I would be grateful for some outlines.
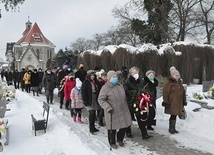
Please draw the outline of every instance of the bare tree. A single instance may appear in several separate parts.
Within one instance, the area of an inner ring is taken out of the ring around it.
[[[198,14],[196,9],[198,4],[199,4],[199,0],[172,0],[173,6],[173,8],[171,12],[169,20],[170,20],[170,23],[171,33],[177,34],[176,35],[175,37],[177,41],[184,41],[185,38],[187,34],[191,34],[191,30],[201,26],[198,22],[196,17],[197,17]]]
[[[73,51],[78,51],[79,55],[80,54],[85,51],[91,48],[90,44],[90,40],[86,40],[85,38],[79,38],[74,42],[70,44],[72,45],[70,45]]]
[[[92,40],[91,41],[91,48],[97,51],[97,50],[101,49],[99,48],[105,44],[105,34],[95,34]]]
[[[201,22],[204,28],[205,29],[207,42],[205,43],[210,44],[211,42],[211,37],[214,30],[214,19],[213,21],[214,15],[214,1],[213,1],[198,0],[200,1],[200,6],[202,14],[201,15],[199,18],[199,19]]]

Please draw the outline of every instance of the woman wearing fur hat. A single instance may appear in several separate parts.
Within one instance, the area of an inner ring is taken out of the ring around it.
[[[156,87],[158,86],[158,82],[156,78],[155,77],[155,72],[152,70],[148,70],[145,74],[145,76],[143,82],[144,87],[145,91],[146,91],[150,94],[151,98],[150,97],[152,104],[150,104],[149,109],[149,113],[147,125],[147,129],[150,130],[154,130],[154,128],[152,128],[152,125],[156,125],[156,123],[154,119],[156,114],[156,98],[157,92]]]
[[[187,105],[186,100],[186,95],[185,90],[182,84],[179,71],[174,67],[174,66],[170,68],[170,71],[171,75],[168,79],[163,89],[163,101],[162,106],[166,107],[165,108],[165,113],[171,115],[169,121],[169,132],[172,134],[177,133],[179,132],[175,129],[176,119],[177,115],[181,115],[183,106],[185,106]]]
[[[118,83],[118,79],[117,74],[115,71],[109,71],[107,74],[107,81],[103,87],[101,89],[99,96],[98,101],[100,105],[104,110],[105,117],[106,127],[108,131],[108,140],[111,147],[115,149],[117,148],[115,139],[116,131],[119,130],[117,133],[117,141],[119,145],[119,146],[123,147],[124,145],[123,141],[125,134],[127,126],[128,128],[132,123],[131,116],[129,110],[124,89],[122,85]]]
[[[95,128],[96,110],[100,109],[99,108],[97,100],[99,93],[101,87],[99,81],[98,81],[94,72],[95,71],[89,70],[87,73],[87,75],[86,80],[83,81],[82,88],[82,94],[83,102],[86,108],[89,112],[89,131],[93,134],[94,132],[98,132],[99,130]]]
[[[73,117],[73,121],[76,122],[76,118],[80,124],[81,122],[82,124],[81,115],[81,111],[83,107],[83,102],[82,95],[81,91],[82,83],[79,78],[76,78],[76,85],[72,90],[70,94],[71,102],[72,100],[71,104],[71,108],[72,108],[74,112]]]

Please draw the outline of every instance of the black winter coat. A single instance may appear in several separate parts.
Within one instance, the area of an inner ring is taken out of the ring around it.
[[[126,93],[127,101],[130,107],[134,102],[136,102],[139,91],[141,91],[143,87],[143,82],[140,78],[136,80],[135,80],[133,76],[129,75],[131,76],[126,80],[124,84],[124,88]]]
[[[87,75],[87,72],[85,70],[81,69],[79,69],[75,74],[75,78],[79,78],[81,82],[82,80],[82,83],[85,79]]]
[[[14,71],[13,73],[13,77],[14,81],[19,82],[20,80],[20,72],[18,71]]]
[[[31,75],[31,85],[32,87],[36,87],[39,86],[40,81],[38,72],[34,73],[34,71]]]
[[[45,87],[46,90],[54,90],[52,89],[56,88],[56,80],[55,76],[53,72],[52,72],[49,74],[45,73],[43,77],[43,83],[42,81],[43,87]]]
[[[82,94],[83,102],[85,106],[91,106],[92,104],[92,85],[91,81],[87,79],[88,80],[84,80],[82,84],[82,90],[81,88]],[[97,98],[96,101],[98,98],[99,92],[101,88],[101,85],[99,81],[98,80],[94,80],[96,81],[96,85],[95,90],[96,88],[96,94]]]
[[[147,76],[144,77],[143,86],[144,86],[146,91],[154,98],[155,101],[157,96],[157,91],[156,87],[158,86],[158,82],[155,78],[154,81],[154,83],[149,80]]]

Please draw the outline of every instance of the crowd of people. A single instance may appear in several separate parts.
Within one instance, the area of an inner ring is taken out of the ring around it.
[[[40,69],[26,70],[23,68],[20,72],[16,69],[14,72],[1,70],[1,75],[2,81],[6,81],[8,85],[14,85],[15,89],[20,89],[28,93],[32,92],[35,97],[42,93],[42,87],[45,90],[46,100],[48,104],[54,104],[54,89],[57,88],[59,93],[60,103],[59,108],[69,110],[72,118],[74,122],[82,123],[81,114],[84,107],[86,108],[89,114],[89,132],[93,134],[100,131],[95,127],[95,121],[98,120],[99,126],[106,126],[108,138],[108,141],[111,147],[115,149],[118,147],[116,143],[123,148],[124,145],[123,140],[125,135],[130,138],[134,136],[131,129],[132,121],[137,121],[143,140],[149,139],[154,136],[148,134],[147,130],[154,130],[154,126],[156,125],[156,102],[158,81],[155,72],[152,70],[148,70],[141,78],[141,72],[138,68],[134,66],[128,69],[124,65],[120,71],[111,70],[107,72],[96,67],[92,70],[84,71],[84,64],[80,64],[77,71],[73,72],[68,63],[64,63],[62,67],[53,72],[51,68],[47,68],[44,72]],[[162,105],[165,109],[165,113],[170,115],[169,122],[169,132],[172,134],[179,132],[175,129],[176,117],[181,114],[183,106],[187,105],[185,92],[179,71],[174,67],[170,67],[170,75],[163,89],[163,101]]]

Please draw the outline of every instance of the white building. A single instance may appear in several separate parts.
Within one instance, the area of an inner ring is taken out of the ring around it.
[[[41,68],[44,70],[48,67],[50,67],[51,62],[54,56],[54,53],[55,45],[44,36],[39,27],[37,23],[35,23],[32,28],[32,24],[28,19],[28,22],[26,22],[26,28],[21,39],[14,44],[13,49],[13,56],[15,65],[15,69],[21,70],[22,68],[31,69],[35,69]]]

